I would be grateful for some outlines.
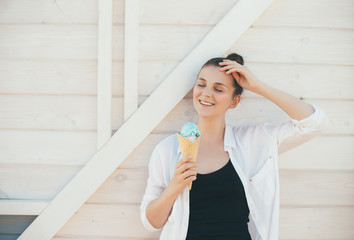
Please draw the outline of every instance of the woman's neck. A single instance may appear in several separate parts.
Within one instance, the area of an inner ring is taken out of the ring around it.
[[[223,118],[211,119],[199,118],[197,125],[202,137],[205,142],[211,142],[209,143],[222,141],[224,140],[225,124],[225,119]]]

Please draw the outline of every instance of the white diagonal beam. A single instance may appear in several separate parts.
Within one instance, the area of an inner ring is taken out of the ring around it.
[[[32,223],[23,233],[19,238],[21,240],[44,240],[51,239],[55,234],[75,213],[85,202],[114,171],[123,161],[143,140],[191,89],[194,83],[196,76],[201,64],[210,58],[222,55],[247,29],[262,13],[271,3],[274,0],[239,0],[210,32],[206,36],[200,43],[173,71],[133,114],[118,130],[109,141],[105,143],[81,170],[52,201],[48,206]],[[165,101],[161,105],[161,99]],[[158,111],[155,110],[158,105]]]

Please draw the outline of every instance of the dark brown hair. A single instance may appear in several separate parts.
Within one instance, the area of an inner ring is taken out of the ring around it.
[[[223,67],[218,64],[221,62],[223,62],[224,59],[235,61],[240,64],[243,65],[244,65],[244,61],[242,56],[238,54],[234,53],[230,53],[226,58],[219,57],[210,59],[205,63],[204,64],[201,69],[207,66],[210,66]],[[237,82],[234,78],[233,85],[235,88],[233,95],[233,97],[239,95],[237,94],[242,94],[243,90],[243,89]]]

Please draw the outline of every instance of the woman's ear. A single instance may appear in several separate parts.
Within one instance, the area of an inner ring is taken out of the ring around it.
[[[232,109],[236,107],[240,101],[241,99],[241,94],[237,94],[239,95],[234,96],[232,102],[232,103],[229,108]]]

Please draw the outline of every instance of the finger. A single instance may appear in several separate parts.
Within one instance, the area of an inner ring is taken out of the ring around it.
[[[182,178],[185,179],[191,176],[196,176],[197,174],[196,170],[189,170],[185,171],[182,175]]]
[[[176,173],[177,175],[182,174],[186,171],[191,170],[189,169],[194,169],[199,166],[195,165],[197,164],[191,163],[186,163],[184,164],[180,167],[177,169],[176,168]]]
[[[182,173],[187,170],[189,169],[193,169],[199,166],[197,165],[193,162],[189,163],[186,163],[182,165],[179,169],[180,172]]]
[[[237,70],[235,69],[231,69],[227,71],[226,74],[229,74],[235,72],[239,74]]]
[[[224,72],[227,74],[234,72],[238,72],[239,70],[235,68],[231,68],[229,69],[224,69],[229,71]]]
[[[245,66],[241,64],[236,61],[225,59],[225,61],[224,59],[222,63],[224,63],[221,65],[229,64],[233,63],[234,64],[237,66]]]
[[[242,69],[238,68],[233,68],[229,70],[225,73],[229,74],[227,73],[237,72],[239,76],[241,76],[239,75],[243,73]]]
[[[228,62],[220,62],[219,64],[220,66],[231,65],[238,66],[240,65],[236,63],[238,62],[232,61]]]
[[[220,67],[220,71],[222,71],[230,69],[236,67],[232,65],[229,65],[221,68]]]
[[[180,168],[179,167],[186,162],[190,161],[192,158],[192,157],[193,156],[189,155],[183,158],[177,163],[176,168]]]
[[[195,176],[191,176],[187,178],[184,180],[185,185],[186,184],[188,184],[193,181],[196,180],[197,177]]]

